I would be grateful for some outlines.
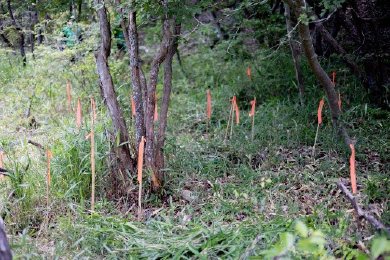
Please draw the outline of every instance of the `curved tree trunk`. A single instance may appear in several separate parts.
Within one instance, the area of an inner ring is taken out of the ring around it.
[[[97,69],[100,79],[102,93],[113,123],[115,133],[119,135],[120,145],[117,149],[118,166],[124,175],[126,169],[133,172],[135,163],[131,157],[128,143],[128,133],[125,121],[118,103],[111,74],[110,73],[108,63],[108,58],[110,54],[111,44],[111,36],[110,25],[108,21],[105,6],[104,6],[97,10],[97,14],[100,22],[101,45],[95,55],[97,65]],[[102,5],[102,1],[98,0],[97,3]]]
[[[165,141],[165,137],[167,122],[167,116],[172,86],[172,64],[173,58],[176,52],[178,47],[178,43],[177,39],[180,32],[180,25],[175,25],[174,27],[173,36],[169,47],[167,56],[164,62],[164,79],[163,96],[160,114],[159,118],[156,145],[155,149],[156,151],[155,157],[157,170],[159,170],[156,174],[158,179],[161,184],[163,181],[163,171],[159,171],[164,168],[164,159],[163,148]]]
[[[19,35],[19,46],[21,54],[23,61],[23,66],[25,67],[27,62],[26,53],[25,54],[24,44],[25,40],[24,39],[24,35],[22,27],[19,24],[16,20],[13,14],[13,13],[10,0],[7,0],[7,5],[10,17],[12,21],[12,22],[16,29]]]
[[[302,20],[298,25],[298,30],[300,39],[302,44],[302,48],[305,55],[308,60],[310,66],[318,81],[320,82],[324,89],[326,94],[331,114],[331,118],[333,123],[339,134],[343,137],[346,144],[349,145],[351,141],[340,119],[339,118],[340,110],[338,106],[338,98],[331,80],[320,64],[319,62],[313,46],[313,41],[310,32],[309,25]],[[305,11],[305,0],[284,0],[290,7],[295,13],[296,17],[300,17],[303,15],[307,15]]]
[[[296,46],[293,36],[293,28],[291,22],[291,12],[289,7],[286,3],[285,6],[285,10],[286,24],[290,47],[293,58],[295,71],[298,85],[300,98],[301,106],[305,105],[304,104],[303,99],[304,93],[305,95],[305,90],[303,82],[303,79],[301,66],[299,58],[299,51],[298,46]]]

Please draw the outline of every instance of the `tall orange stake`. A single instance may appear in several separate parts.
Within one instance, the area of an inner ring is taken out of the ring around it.
[[[207,89],[207,117],[206,132],[208,132],[209,123],[211,116],[211,98],[209,89]]]
[[[254,117],[255,113],[256,100],[256,96],[253,101],[250,101],[251,106],[252,104],[251,112],[249,113],[249,117],[252,117],[252,129],[251,136],[252,142],[254,139],[254,129],[255,115]]]
[[[3,151],[0,151],[0,167],[3,167],[4,153]],[[5,180],[5,178],[4,174],[0,174],[0,178],[1,180]]]
[[[157,106],[158,108],[157,102],[157,98],[158,100],[157,92],[155,95],[155,106],[154,119],[155,123],[158,119],[158,109]]]
[[[338,98],[338,105],[340,112],[341,110],[341,95],[339,91]]]
[[[78,98],[77,107],[76,118],[77,116],[76,125],[78,127],[80,127],[82,124],[82,113],[81,100],[82,99]]]
[[[141,202],[142,194],[142,178],[143,162],[144,148],[144,144],[145,140],[143,135],[142,137],[139,145],[138,162],[138,177],[137,179],[140,185],[139,186],[139,190],[138,215],[138,220],[140,221],[142,218],[142,200]]]
[[[324,99],[321,99],[319,105],[317,113],[318,118],[317,131],[316,129],[315,141],[313,147],[313,157],[314,159],[315,149],[316,143],[318,135],[319,127],[322,122],[322,109],[324,105]]]
[[[50,167],[50,160],[52,157],[52,153],[48,150],[46,151],[47,159],[47,207],[49,208],[50,191],[51,180]]]
[[[67,82],[67,91],[66,89],[67,93],[67,96],[69,108],[72,112],[71,96],[70,85],[70,84],[71,83]]]
[[[335,78],[336,74],[334,71],[332,74],[332,84],[335,85]]]
[[[248,66],[247,70],[247,74],[250,81],[252,81],[251,74],[251,70]]]
[[[94,210],[95,200],[95,153],[94,134],[94,126],[96,118],[95,103],[93,98],[91,98],[91,131],[86,137],[86,139],[90,138],[91,140],[91,170],[92,178],[91,197],[91,212],[95,211]]]
[[[352,144],[350,144],[351,151],[350,164],[350,174],[352,189],[352,193],[355,194],[357,193],[356,179],[355,162],[355,152],[354,145]]]

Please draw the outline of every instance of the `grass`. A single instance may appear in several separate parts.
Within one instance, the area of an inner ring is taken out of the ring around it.
[[[284,251],[283,237],[290,237],[297,249],[284,252],[285,256],[297,259],[316,259],[315,254],[323,255],[327,259],[354,257],[360,251],[370,247],[375,232],[368,223],[356,219],[349,204],[338,190],[333,181],[349,176],[349,152],[333,132],[326,105],[323,112],[325,120],[320,129],[316,155],[312,158],[312,148],[316,127],[316,109],[321,93],[311,81],[305,107],[299,107],[296,87],[285,82],[293,73],[285,55],[252,70],[254,82],[250,83],[245,77],[246,66],[237,66],[237,60],[224,61],[209,53],[198,54],[184,60],[185,69],[192,67],[192,78],[185,78],[175,63],[175,81],[170,108],[165,154],[168,162],[166,169],[166,188],[162,197],[147,193],[143,202],[145,219],[141,222],[136,222],[136,206],[131,202],[114,203],[104,198],[105,177],[109,168],[109,145],[107,133],[111,128],[105,106],[99,102],[96,134],[97,150],[97,184],[98,198],[95,214],[88,213],[90,182],[89,141],[83,138],[89,132],[87,102],[92,95],[99,100],[92,54],[82,55],[75,64],[70,62],[72,51],[62,53],[41,47],[36,61],[30,61],[26,69],[11,62],[13,54],[0,49],[0,57],[7,62],[1,63],[0,95],[8,98],[0,100],[0,148],[6,152],[6,167],[14,174],[7,181],[0,183],[1,205],[0,212],[7,223],[15,258],[46,259],[238,259],[245,253],[257,259],[270,259]],[[389,175],[388,144],[389,114],[358,101],[354,93],[358,87],[352,82],[350,86],[344,86],[343,114],[350,135],[356,140],[359,202],[381,219],[386,225],[390,225],[389,202]],[[118,97],[127,118],[130,118],[130,87],[126,61],[112,61]],[[51,201],[50,207],[46,208],[46,162],[41,150],[27,144],[29,139],[39,142],[53,151]],[[80,97],[83,101],[84,126],[79,132],[75,132],[75,114],[67,109],[65,85],[68,80],[71,84],[73,101]],[[228,98],[237,93],[241,116],[241,124],[234,127],[234,135],[224,143],[224,138],[230,103]],[[255,142],[250,141],[251,121],[248,117],[249,101],[254,95],[259,96],[260,105],[256,108],[255,123]],[[209,132],[206,134],[206,88],[211,86],[213,104]],[[307,250],[303,245],[313,238],[326,241],[323,249]],[[289,72],[280,79],[272,68],[278,63]],[[309,230],[309,236],[305,238],[296,226],[300,219]],[[30,99],[32,103],[31,117],[23,117]],[[246,93],[249,83],[254,85],[250,93]],[[232,68],[229,74],[222,70],[227,67]],[[185,193],[190,194],[191,200],[184,199]],[[134,138],[133,128],[129,135]],[[135,184],[130,191],[138,189]],[[323,235],[316,237],[321,229]]]

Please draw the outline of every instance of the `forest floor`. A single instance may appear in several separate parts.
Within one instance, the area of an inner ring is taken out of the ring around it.
[[[295,258],[321,256],[325,259],[351,259],[360,252],[370,253],[372,240],[379,235],[366,221],[358,218],[351,205],[334,183],[341,178],[349,180],[349,151],[333,132],[326,107],[315,152],[312,147],[316,128],[316,100],[308,100],[314,104],[300,107],[298,100],[284,99],[265,101],[255,109],[255,140],[251,141],[251,120],[247,104],[240,107],[241,123],[233,126],[233,135],[225,139],[226,123],[229,113],[229,98],[233,92],[231,86],[226,85],[211,90],[213,102],[213,114],[206,132],[206,90],[186,79],[176,80],[169,112],[168,133],[165,151],[167,164],[166,173],[166,188],[162,196],[155,196],[145,189],[144,200],[144,220],[137,222],[136,205],[125,201],[114,203],[106,200],[103,192],[109,148],[106,138],[106,131],[111,125],[96,87],[93,55],[87,55],[75,63],[69,62],[69,54],[41,48],[42,57],[30,62],[25,70],[12,62],[13,54],[1,51],[0,106],[0,149],[6,153],[5,165],[13,174],[4,181],[0,181],[0,212],[6,222],[16,259],[118,259],[237,259],[251,256],[255,259],[271,258],[279,254]],[[358,197],[359,204],[385,224],[390,225],[390,199],[389,114],[369,107],[365,104],[357,105],[345,100],[343,107],[349,133],[356,140]],[[98,123],[96,127],[98,200],[93,215],[88,211],[90,182],[89,141],[83,137],[89,132],[87,101],[92,95],[98,102]],[[75,112],[68,109],[66,95],[66,81],[71,82],[73,103],[81,96],[84,108],[84,126],[77,133],[75,125]],[[118,98],[126,115],[130,118],[130,88],[128,75],[116,80]],[[52,151],[52,181],[49,203],[46,194],[46,158],[43,150],[28,143],[28,139],[37,142]],[[114,76],[120,74],[124,64],[113,64],[111,68]],[[131,138],[134,138],[133,128],[129,126]],[[25,116],[31,103],[30,116]],[[134,180],[134,191],[139,189]],[[286,237],[294,242],[288,243]]]

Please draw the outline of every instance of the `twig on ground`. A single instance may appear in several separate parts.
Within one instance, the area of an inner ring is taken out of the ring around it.
[[[35,142],[31,140],[28,140],[28,143],[31,144],[44,151],[45,149],[43,145],[39,143]]]
[[[340,179],[340,180],[336,182],[336,184],[343,193],[348,199],[350,201],[359,217],[361,217],[365,219],[373,226],[378,230],[385,231],[389,236],[390,234],[390,229],[386,227],[383,223],[378,220],[373,216],[362,209],[357,203],[356,199],[343,183],[342,179]]]

